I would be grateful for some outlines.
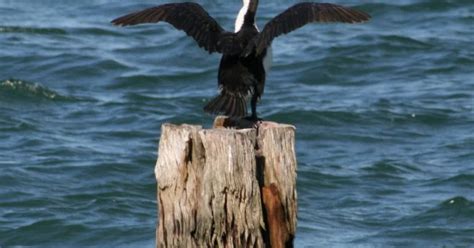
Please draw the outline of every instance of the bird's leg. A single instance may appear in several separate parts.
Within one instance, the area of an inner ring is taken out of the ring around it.
[[[258,120],[256,108],[258,97],[256,92],[254,92],[253,96],[252,94],[251,103],[251,110],[252,112],[251,119],[255,121]]]
[[[258,118],[257,115],[256,107],[258,99],[258,94],[257,96],[256,90],[255,92],[252,96],[251,101],[251,107],[252,115],[245,118],[247,120],[252,122],[254,128],[258,128],[262,121],[262,119]]]

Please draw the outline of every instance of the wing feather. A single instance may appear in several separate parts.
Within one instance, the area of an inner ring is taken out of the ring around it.
[[[195,39],[199,46],[205,49],[210,53],[215,52],[222,52],[219,42],[220,35],[226,31],[199,5],[200,4],[188,2],[186,3],[176,3],[166,4],[132,13],[113,20],[112,23],[116,25],[123,26],[135,25],[143,23],[155,23],[163,21],[169,23],[179,30],[183,30],[188,35]]]
[[[273,39],[281,35],[286,34],[303,26],[309,23],[316,22],[333,22],[356,23],[368,21],[370,17],[367,13],[338,5],[326,3],[308,3],[300,3],[293,6],[275,17],[267,23],[254,44],[257,54],[260,54],[272,43]]]

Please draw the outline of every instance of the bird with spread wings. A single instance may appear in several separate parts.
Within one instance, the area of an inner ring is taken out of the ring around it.
[[[299,3],[287,9],[266,23],[261,32],[253,32],[251,36],[240,35],[244,28],[237,32],[226,31],[200,4],[190,2],[170,3],[132,13],[118,18],[112,21],[113,24],[123,26],[134,25],[144,23],[151,23],[166,22],[183,31],[195,40],[200,47],[211,53],[223,53],[223,60],[233,57],[236,63],[240,63],[240,67],[228,67],[236,71],[240,68],[247,69],[240,71],[250,73],[253,78],[249,84],[247,77],[236,75],[231,80],[219,78],[219,86],[221,90],[221,95],[213,100],[204,108],[207,112],[223,114],[234,117],[241,117],[247,114],[247,97],[251,96],[252,118],[257,120],[256,105],[257,101],[262,96],[265,77],[265,70],[262,77],[257,75],[258,71],[248,67],[256,65],[252,63],[245,63],[253,58],[263,60],[262,56],[271,45],[273,40],[277,37],[297,29],[309,23],[320,22],[324,23],[331,22],[356,23],[368,21],[371,17],[364,12],[334,4],[326,3],[315,3],[309,2]],[[254,26],[256,8],[259,0],[243,0],[246,9],[245,18],[246,23],[250,17]]]

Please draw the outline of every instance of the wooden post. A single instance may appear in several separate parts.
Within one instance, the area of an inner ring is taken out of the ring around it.
[[[225,128],[231,126],[249,126],[250,123],[232,121],[223,117],[217,117],[214,129],[206,130],[200,126],[163,124],[159,147],[159,154],[155,169],[155,173],[158,185],[157,193],[159,214],[156,235],[156,247],[292,247],[296,228],[296,161],[294,147],[294,127],[270,122],[263,122],[258,128],[234,129]]]

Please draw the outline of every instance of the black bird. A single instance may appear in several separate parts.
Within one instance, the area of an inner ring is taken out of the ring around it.
[[[251,99],[251,120],[257,120],[256,104],[263,94],[266,75],[270,67],[271,57],[271,44],[274,38],[292,31],[309,23],[316,22],[333,22],[356,23],[370,20],[369,15],[361,11],[329,3],[315,3],[309,2],[296,4],[278,15],[268,22],[260,33],[255,23],[258,0],[243,0],[243,6],[236,19],[234,32],[225,31],[199,4],[190,2],[165,4],[136,12],[120,17],[112,21],[113,24],[124,26],[145,23],[156,23],[162,21],[168,22],[176,28],[185,31],[187,35],[195,39],[199,46],[211,53],[215,52],[222,53],[218,76],[219,95],[211,100],[204,108],[207,113],[222,114],[232,117],[244,117],[247,113],[247,98]]]

